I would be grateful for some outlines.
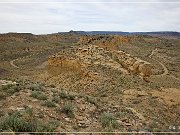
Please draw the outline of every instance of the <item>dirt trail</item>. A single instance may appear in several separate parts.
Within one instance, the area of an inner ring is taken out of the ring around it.
[[[151,57],[158,51],[157,47],[156,49],[152,51],[153,52],[149,55],[149,59],[150,58],[155,61],[159,63],[163,68],[164,72],[161,74],[157,75],[153,75],[153,76],[157,76],[161,77],[167,75],[168,74],[168,70],[166,66],[164,64],[157,60]]]
[[[16,59],[10,61],[10,65],[14,67],[15,68],[20,68],[18,66],[14,64],[14,61],[18,60]]]
[[[157,60],[151,57],[158,51],[157,47],[156,49],[152,51],[153,52],[149,55],[149,59],[150,58],[155,61],[159,63],[163,68],[164,72],[161,74],[157,75],[153,75],[151,76],[161,77],[167,75],[169,72],[167,68],[164,64]],[[171,78],[172,76],[172,78],[177,80],[180,81],[180,79],[175,77],[176,76],[170,75]]]
[[[171,77],[179,81],[180,81],[180,79],[175,77],[176,76],[170,75],[170,77]]]
[[[29,56],[26,56],[18,58],[15,59],[10,61],[10,65],[15,68],[20,68],[18,65],[14,64],[14,62],[19,60],[22,59],[30,57],[32,55],[27,55]],[[33,55],[37,55],[39,53],[35,54],[31,54]]]

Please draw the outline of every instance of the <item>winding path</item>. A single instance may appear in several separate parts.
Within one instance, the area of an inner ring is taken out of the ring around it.
[[[155,61],[159,63],[163,68],[164,72],[162,74],[158,75],[153,75],[156,76],[164,76],[168,74],[168,70],[166,66],[164,64],[157,60],[151,57],[158,51],[157,47],[156,49],[152,51],[153,52],[149,55],[149,59],[150,58]]]
[[[15,68],[20,68],[18,66],[14,64],[14,61],[18,59],[15,59],[10,61],[10,65],[14,67]]]
[[[159,63],[163,68],[164,72],[161,74],[157,75],[153,75],[151,76],[161,77],[167,75],[169,72],[167,68],[164,64],[157,60],[151,57],[158,51],[157,47],[156,49],[152,51],[152,52],[149,56],[149,58]],[[180,79],[175,77],[176,76],[170,75],[171,78],[172,76],[172,78],[177,80],[180,81]]]

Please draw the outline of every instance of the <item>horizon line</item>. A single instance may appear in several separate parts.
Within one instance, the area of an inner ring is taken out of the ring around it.
[[[173,32],[180,33],[180,31],[133,31],[135,32],[127,31],[110,31],[106,30],[108,31],[104,30],[94,30],[90,31],[80,30],[71,30],[67,31],[62,31],[47,33],[41,33],[27,32],[0,32],[0,34],[32,34],[36,35],[51,34],[65,33],[72,32],[117,32],[128,33],[132,34],[130,33],[154,33],[161,32],[159,33],[168,32],[168,33]]]
[[[175,2],[171,1],[166,2],[168,1],[164,2],[146,1],[147,2],[140,1],[142,2],[138,1],[140,2],[126,1],[121,2],[117,1],[111,2],[105,1],[107,2],[103,1],[105,2],[95,1],[82,1],[84,2],[80,1],[74,1],[76,2],[70,1],[72,2],[68,1],[70,2],[65,1],[57,2],[49,2],[51,1],[47,2],[49,1],[39,2],[41,1],[37,2],[39,1],[35,2],[22,2],[18,1],[16,2],[10,1],[12,2],[0,2],[0,4],[7,4],[5,3],[12,4],[17,4],[15,3],[19,4],[23,3],[21,4],[28,4],[28,3],[30,4],[34,4],[47,3],[47,4],[52,3],[52,4],[55,3],[66,3],[64,4],[68,3],[66,4],[73,3],[106,3],[110,4],[113,3],[111,4],[115,3],[119,3],[126,4],[126,3],[131,4],[137,4],[135,3],[142,4],[140,3],[145,4],[147,3],[152,4],[162,4],[175,3],[180,4],[180,0],[179,2],[177,1],[173,1]]]

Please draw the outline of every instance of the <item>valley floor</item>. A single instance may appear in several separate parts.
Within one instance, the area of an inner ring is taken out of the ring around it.
[[[93,50],[91,54],[80,55],[77,50],[85,49],[90,45],[97,45],[106,39],[96,40],[87,44],[78,42],[80,37],[76,35],[71,36],[68,40],[62,36],[60,41],[54,42],[54,38],[45,42],[43,40],[28,42],[16,42],[12,43],[8,42],[0,42],[1,59],[0,64],[0,131],[15,131],[19,132],[23,131],[34,132],[50,132],[54,131],[61,132],[119,132],[180,132],[180,70],[179,72],[180,65],[179,61],[180,41],[172,39],[164,39],[152,37],[142,37],[128,43],[119,45],[118,49],[129,53],[131,56],[140,58],[147,61],[152,64],[153,70],[153,75],[151,75],[147,83],[137,75],[132,74],[125,70],[113,54],[104,50],[102,54],[97,50]],[[71,66],[61,67],[48,67],[48,58],[53,55],[74,58],[72,63],[66,62]],[[80,71],[77,63],[80,59],[85,65]]]

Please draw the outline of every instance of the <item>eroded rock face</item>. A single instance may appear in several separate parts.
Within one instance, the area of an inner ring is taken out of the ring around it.
[[[111,50],[118,49],[118,45],[124,44],[128,44],[134,42],[142,41],[144,42],[143,38],[142,38],[139,36],[127,36],[113,35],[111,36],[107,35],[109,36],[103,35],[104,36],[100,35],[96,35],[92,36],[84,36],[80,38],[79,43],[80,44],[88,45],[89,44],[93,44],[108,50]]]
[[[76,73],[81,73],[81,75],[92,73],[93,72],[89,72],[88,67],[90,67],[94,65],[102,65],[119,71],[125,74],[127,74],[131,73],[140,75],[146,82],[148,78],[152,73],[151,68],[151,64],[145,61],[138,58],[134,57],[129,54],[128,54],[123,51],[111,50],[107,50],[98,46],[94,45],[89,45],[87,46],[83,46],[79,48],[74,49],[74,56],[70,56],[67,54],[60,55],[60,54],[49,57],[48,62],[48,67],[50,72],[56,74],[58,73],[56,72],[68,72],[68,71]],[[117,60],[113,59],[115,56]]]
[[[67,56],[60,55],[56,55],[58,56],[53,56],[49,57],[48,62],[48,66],[49,70],[51,73],[55,73],[56,71],[52,69],[56,69],[55,68],[59,71],[56,72],[65,72],[63,71],[67,72],[69,71],[76,72],[80,72],[82,67],[81,63],[77,60],[79,59],[72,58]]]
[[[115,54],[120,62],[123,66],[125,68],[130,72],[134,74],[138,74],[139,75],[146,81],[147,81],[147,78],[151,76],[149,75],[152,75],[152,67],[150,63],[146,61],[140,59],[132,56],[131,55],[126,53],[123,51],[118,51],[114,50],[113,53],[114,54]]]
[[[112,59],[109,55],[110,53],[111,55],[111,52],[106,50],[103,48],[99,47],[95,45],[89,45],[87,46],[82,47],[84,48],[78,49],[77,50],[76,56],[78,56],[81,60],[82,61],[84,62],[86,66],[98,65],[102,65],[106,67],[113,68],[111,69],[117,70],[121,72],[127,72],[121,67],[123,66],[116,61]]]
[[[87,53],[94,53],[90,55],[96,54],[93,52],[97,52],[97,50],[104,50],[101,52],[105,53],[105,51],[107,51],[116,56],[119,62],[117,64],[116,61],[111,61],[109,58],[108,60],[103,62],[102,58],[101,60],[99,54],[96,55],[96,58],[100,59],[101,63],[107,63],[104,65],[110,65],[113,67],[118,67],[117,65],[120,63],[122,66],[131,73],[140,75],[145,81],[149,81],[147,79],[149,78],[152,73],[152,67],[150,63],[146,61],[142,60],[138,58],[133,57],[129,54],[123,51],[118,51],[118,45],[122,44],[126,44],[144,40],[140,37],[136,36],[127,37],[129,36],[107,36],[109,37],[103,36],[85,36],[81,38],[79,42],[81,44],[95,44],[94,47],[89,47],[85,49],[86,48],[80,50],[82,56],[83,55],[87,55]],[[95,63],[99,63],[97,59]]]

